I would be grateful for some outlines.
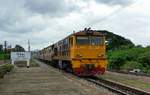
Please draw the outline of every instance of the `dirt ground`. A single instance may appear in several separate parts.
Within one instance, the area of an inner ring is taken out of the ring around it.
[[[95,89],[90,86],[86,85],[82,85],[66,77],[59,72],[54,70],[53,68],[45,64],[43,64],[40,62],[38,62],[40,66],[41,67],[33,67],[29,68],[23,67],[22,68],[16,67],[15,68],[12,72],[8,73],[4,78],[5,79],[0,79],[0,95],[110,95],[110,93],[106,93],[105,91]]]

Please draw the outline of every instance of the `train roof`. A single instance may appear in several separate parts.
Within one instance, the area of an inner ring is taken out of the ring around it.
[[[106,33],[109,31],[103,30],[91,30],[91,28],[85,28],[85,29],[78,32],[74,32],[74,33],[68,36],[54,44],[48,46],[42,49],[42,51],[47,49],[48,48],[49,48],[53,45],[58,44],[56,43],[60,42],[65,39],[71,36],[75,36],[73,35],[77,36],[77,35],[81,36],[84,35],[82,36],[87,35],[100,36],[106,36]]]
[[[69,36],[74,35],[96,35],[94,36],[99,35],[104,35],[105,36],[107,31],[105,30],[91,30],[91,28],[85,28],[85,29],[75,33],[74,33]]]
[[[98,36],[107,35],[101,31],[93,31],[93,30],[89,32],[82,31],[72,34],[77,36],[78,35],[91,35]]]

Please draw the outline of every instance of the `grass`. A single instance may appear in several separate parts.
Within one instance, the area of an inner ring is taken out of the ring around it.
[[[36,67],[40,65],[33,59],[31,59],[31,66]]]
[[[150,82],[147,82],[141,79],[132,78],[127,76],[122,76],[110,74],[105,73],[107,74],[105,74],[102,76],[100,76],[104,79],[107,79],[118,82],[122,83],[126,85],[130,85],[129,86],[138,88],[144,90],[149,91],[150,87]]]

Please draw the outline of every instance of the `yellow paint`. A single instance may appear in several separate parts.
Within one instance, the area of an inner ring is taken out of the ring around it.
[[[78,68],[83,64],[95,64],[95,67],[99,66],[100,67],[106,68],[107,66],[108,61],[107,63],[106,52],[106,46],[105,44],[101,45],[96,45],[98,46],[92,45],[94,46],[90,45],[76,45],[75,42],[75,38],[73,35],[73,43],[74,43],[72,47],[71,46],[70,51],[71,55],[70,56],[72,60],[71,61],[73,68]]]

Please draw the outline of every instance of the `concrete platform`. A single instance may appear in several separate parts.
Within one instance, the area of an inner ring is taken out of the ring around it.
[[[37,62],[40,64],[40,67],[33,67],[29,68],[21,67],[20,68],[16,67],[13,71],[7,74],[4,78],[5,79],[0,79],[0,95],[106,95],[106,94],[91,88],[86,85],[80,85],[77,83],[71,80],[66,78],[62,73],[57,71],[53,68],[45,64],[40,63],[42,62]]]

